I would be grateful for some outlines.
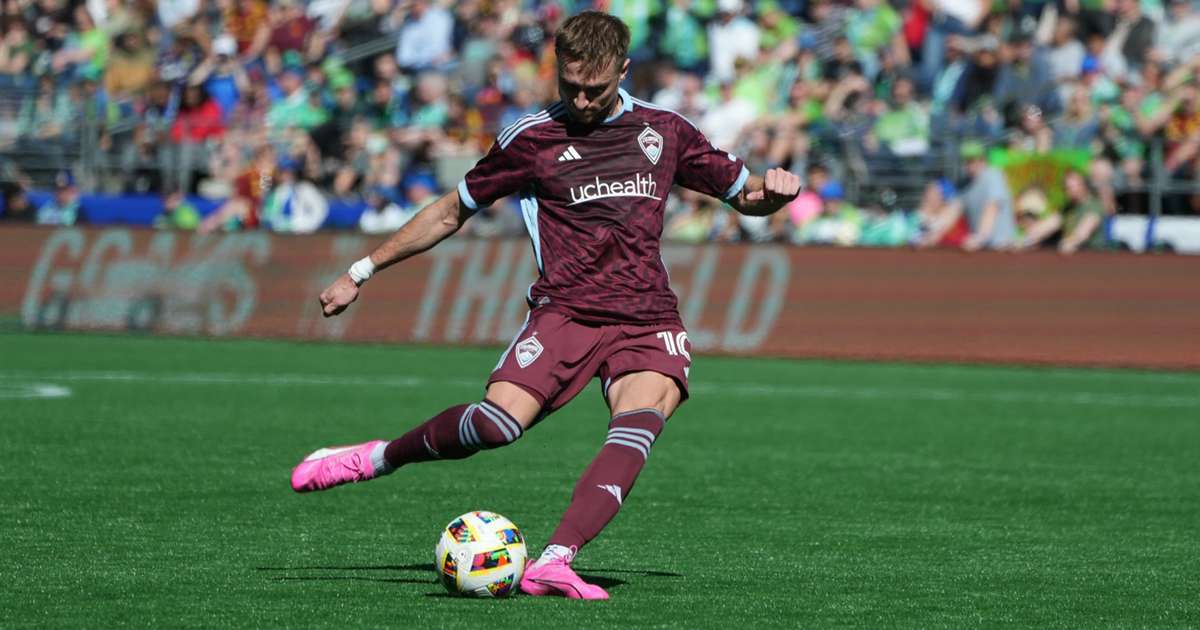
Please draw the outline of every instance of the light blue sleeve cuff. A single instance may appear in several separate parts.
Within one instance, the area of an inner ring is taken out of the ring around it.
[[[728,200],[739,194],[744,186],[750,174],[747,167],[743,166],[742,170],[737,178],[725,194],[724,199]]]
[[[459,184],[457,188],[459,196],[464,205],[476,212],[479,208],[477,203],[470,194],[464,178]]]

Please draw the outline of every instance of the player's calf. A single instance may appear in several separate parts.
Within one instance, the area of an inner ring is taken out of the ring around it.
[[[522,425],[499,405],[486,398],[479,403],[459,405],[450,408],[388,444],[384,451],[384,458],[390,469],[407,464],[442,459],[462,459],[470,456],[481,450],[496,448],[513,443],[523,435]]]
[[[564,549],[581,548],[596,536],[617,514],[644,466],[654,443],[664,427],[666,419],[658,410],[647,408],[616,414],[611,420],[606,440],[600,451],[578,481],[569,506],[549,541],[549,545]]]

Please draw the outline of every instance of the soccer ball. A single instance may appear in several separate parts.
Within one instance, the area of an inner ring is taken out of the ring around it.
[[[512,592],[521,578],[526,564],[527,553],[523,536],[515,524],[503,516],[489,511],[474,511],[462,515],[450,522],[443,530],[435,551],[435,567],[442,583],[451,594],[485,597],[503,597]]]

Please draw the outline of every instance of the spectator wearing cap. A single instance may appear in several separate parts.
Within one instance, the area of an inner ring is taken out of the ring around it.
[[[225,34],[219,36],[213,41],[210,53],[191,73],[187,80],[190,85],[202,85],[204,89],[217,103],[223,116],[228,117],[232,114],[242,95],[248,93],[251,87],[249,79],[243,67],[237,58],[237,43],[231,35]]]
[[[845,246],[852,246],[859,242],[865,222],[864,213],[857,207],[845,199],[845,190],[839,182],[830,179],[818,191],[822,204],[822,208],[820,214],[794,230],[791,236],[792,243],[803,244],[825,244]]]
[[[80,205],[79,200],[79,192],[73,175],[68,171],[62,171],[56,176],[54,195],[37,209],[37,224],[44,225],[71,226],[77,222]]]
[[[975,141],[967,141],[960,147],[960,156],[964,159],[969,180],[962,193],[943,209],[944,214],[933,221],[933,226],[921,241],[922,246],[936,245],[957,224],[959,216],[965,216],[970,231],[961,244],[962,249],[969,251],[984,249],[1007,249],[1016,240],[1016,228],[1012,196],[1003,173],[987,163],[985,146]]]
[[[392,16],[393,23],[397,24],[398,35],[396,54],[396,60],[400,67],[411,72],[440,68],[451,60],[453,52],[453,39],[454,20],[452,14],[442,7],[434,4],[428,0],[413,0],[399,4]]]
[[[1032,106],[1049,115],[1057,114],[1061,108],[1051,70],[1044,49],[1035,46],[1032,32],[1018,28],[1011,36],[1007,45],[1001,48],[1001,63],[996,80],[994,98],[1001,111],[1025,112]]]
[[[320,126],[328,119],[328,113],[319,102],[315,102],[303,85],[303,69],[297,66],[290,66],[284,69],[279,81],[282,96],[268,111],[266,121],[269,127],[277,129],[296,127],[307,130]]]
[[[436,179],[431,173],[423,171],[415,171],[406,175],[401,184],[407,209],[414,211],[419,211],[437,199],[438,186]]]

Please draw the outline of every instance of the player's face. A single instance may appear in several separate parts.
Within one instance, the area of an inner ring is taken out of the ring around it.
[[[576,122],[587,125],[599,123],[608,117],[616,107],[619,96],[618,90],[620,82],[625,77],[629,62],[628,58],[619,66],[614,62],[603,72],[592,75],[583,74],[580,62],[571,62],[558,65],[558,80],[560,96],[571,118]]]

